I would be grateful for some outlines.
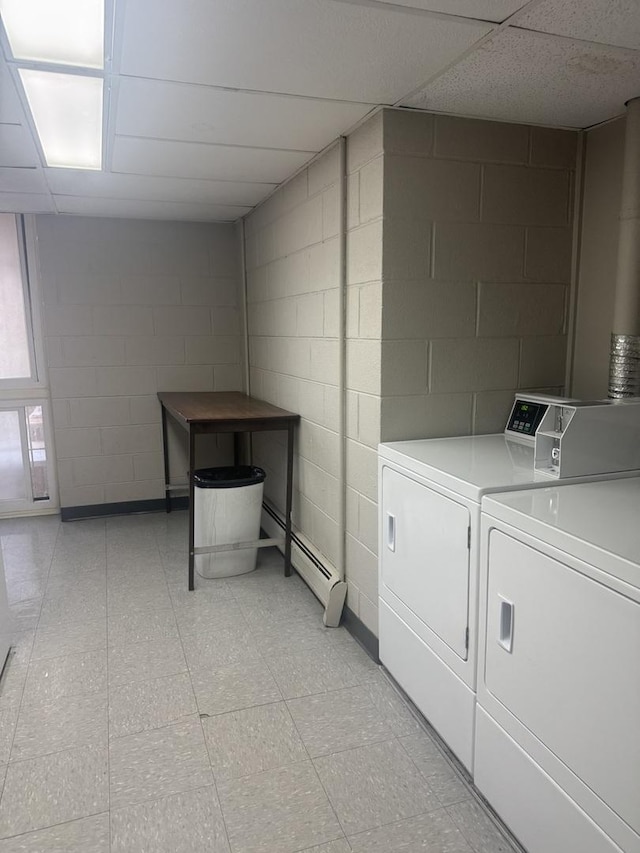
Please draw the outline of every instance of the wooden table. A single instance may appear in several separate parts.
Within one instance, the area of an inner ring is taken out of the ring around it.
[[[189,590],[194,590],[194,561],[196,555],[249,547],[264,547],[277,544],[284,544],[285,554],[285,575],[291,575],[291,513],[292,505],[294,428],[301,416],[238,392],[157,392],[162,408],[162,420],[166,506],[167,513],[171,511],[171,491],[176,488],[170,484],[167,427],[167,414],[188,432],[189,450],[189,561],[188,574]],[[262,539],[257,542],[200,547],[194,548],[194,476],[196,435],[216,433],[234,433],[234,463],[239,465],[241,432],[287,430],[287,458],[285,532],[285,539]]]

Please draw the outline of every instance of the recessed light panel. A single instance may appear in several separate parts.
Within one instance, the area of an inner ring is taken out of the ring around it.
[[[19,69],[21,78],[48,166],[82,169],[101,169],[102,153],[102,104],[103,82],[101,78],[26,69]]]
[[[0,0],[0,11],[13,56],[17,60],[46,62],[99,69],[104,67],[104,9],[103,0]]]

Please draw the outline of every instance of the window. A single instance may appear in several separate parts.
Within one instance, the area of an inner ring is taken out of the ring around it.
[[[27,233],[23,217],[0,213],[0,516],[12,514],[40,513],[57,506],[54,468],[50,450],[52,446],[49,402],[44,381],[38,370],[42,349],[37,318],[34,314],[35,300],[32,301],[27,248]]]
[[[24,250],[24,224],[22,218],[8,214],[0,214],[0,387],[23,387],[37,379],[35,365],[29,290],[26,272],[26,258]]]

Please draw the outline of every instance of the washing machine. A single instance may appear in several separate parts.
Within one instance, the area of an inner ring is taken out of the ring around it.
[[[640,477],[489,496],[483,503],[481,526],[479,653],[474,771],[475,783],[529,853],[640,853]]]
[[[379,659],[469,771],[473,774],[476,689],[478,589],[481,504],[486,495],[514,490],[545,488],[551,483],[568,483],[640,474],[640,400],[619,406],[607,401],[581,402],[539,395],[517,394],[503,434],[382,443],[379,447]]]

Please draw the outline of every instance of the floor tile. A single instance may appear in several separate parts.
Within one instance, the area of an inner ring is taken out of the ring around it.
[[[267,658],[267,664],[285,699],[289,699],[344,688],[358,686],[360,679],[356,677],[349,665],[329,650],[318,650],[301,649]]]
[[[12,637],[11,655],[13,662],[17,665],[23,665],[28,664],[30,659],[34,642],[35,634],[35,630],[29,630],[25,631],[14,631]]]
[[[109,689],[109,732],[112,739],[168,725],[197,713],[197,707],[190,679],[187,673],[136,682]]]
[[[349,836],[349,842],[354,853],[410,853],[473,853],[461,832],[457,828],[444,809],[439,809],[430,813],[391,824],[356,835]]]
[[[106,554],[104,550],[100,551],[90,547],[70,547],[54,551],[49,574],[49,580],[63,579],[71,577],[83,577],[90,573],[105,578],[106,568]]]
[[[10,611],[14,626],[17,631],[34,630],[38,623],[42,602],[42,598],[38,597],[10,605]]]
[[[88,621],[76,622],[72,624],[64,623],[46,628],[36,630],[31,659],[33,661],[64,656],[71,654],[106,649],[107,630],[106,618],[101,618]]]
[[[298,621],[321,621],[323,613],[322,605],[306,588],[302,590],[296,586],[286,595],[280,596],[271,594],[257,597],[253,600],[241,599],[239,605],[249,626],[258,630],[276,630],[282,628],[282,624],[294,619]]]
[[[227,830],[234,853],[292,853],[339,838],[343,834],[311,763],[306,762],[218,784],[218,791]]]
[[[111,804],[113,809],[210,785],[213,779],[208,755],[199,719],[195,718],[185,722],[112,740],[110,746]]]
[[[307,760],[307,753],[285,704],[281,703],[266,705],[203,719],[202,724],[213,770],[216,781],[236,778]]]
[[[213,785],[132,806],[114,810],[111,817],[112,853],[191,853],[230,853],[219,804]]]
[[[371,700],[365,687],[356,687],[290,700],[287,704],[297,728],[311,757],[324,755],[367,744],[392,739],[393,733]]]
[[[352,848],[351,847],[346,839],[342,838],[337,840],[309,848],[306,848],[302,853],[351,853]]]
[[[115,646],[110,648],[108,652],[108,676],[110,688],[117,687],[130,683],[164,676],[175,675],[188,670],[180,639],[163,639],[149,642],[144,642],[126,646]]]
[[[475,853],[510,853],[512,845],[499,830],[493,821],[475,799],[470,799],[447,807],[448,814],[466,839]]]
[[[31,577],[27,579],[23,578],[17,579],[7,588],[8,600],[9,604],[15,604],[24,601],[41,597],[44,595],[46,584],[46,574],[44,571],[40,577]]]
[[[196,669],[191,671],[191,676],[199,711],[203,714],[214,715],[280,701],[282,696],[273,676],[261,660],[251,660],[246,662],[219,667],[215,669]]]
[[[351,641],[346,635],[345,629],[326,628],[322,622],[322,612],[306,619],[284,620],[279,625],[275,624],[252,628],[253,632],[261,652],[266,656],[275,656],[286,653],[292,649],[300,650],[307,649],[319,651],[339,646],[342,640]]]
[[[55,598],[68,597],[72,598],[80,596],[84,598],[94,596],[104,599],[106,587],[106,576],[100,572],[86,572],[81,575],[50,576],[47,586],[45,598]]]
[[[107,701],[106,692],[84,696],[65,697],[52,702],[23,707],[18,718],[11,754],[11,761],[21,760],[76,747],[93,745],[106,747],[108,734]]]
[[[0,792],[8,776],[7,796],[0,803],[0,828],[17,834],[0,840],[0,853],[111,853],[105,784],[111,797],[113,853],[295,853],[349,853],[352,848],[320,782],[316,764],[345,819],[353,850],[392,853],[514,853],[483,807],[378,666],[344,628],[327,630],[322,624],[321,606],[297,574],[284,578],[282,557],[276,548],[260,550],[257,571],[233,578],[208,580],[196,577],[196,591],[187,591],[187,512],[175,512],[61,523],[58,517],[0,520],[7,584],[20,635],[0,683]],[[113,738],[108,742],[108,682],[111,698]],[[233,840],[228,847],[222,812]],[[215,786],[211,762],[219,775]]]
[[[394,740],[334,754],[326,757],[315,759],[314,763],[324,787],[336,811],[347,836],[439,808],[440,804],[398,742]]]
[[[25,705],[52,701],[67,696],[77,696],[106,691],[107,687],[106,666],[106,651],[99,650],[30,662],[24,690],[23,701]]]
[[[15,705],[6,707],[0,710],[0,764],[3,765],[9,761],[10,753],[18,718],[19,706]]]
[[[261,657],[245,623],[232,625],[208,633],[198,632],[192,634],[182,635],[183,646],[189,668],[194,669],[214,668],[227,665],[249,661],[260,661]]]
[[[109,815],[104,813],[16,836],[0,841],[0,853],[109,853]]]
[[[108,794],[107,749],[94,747],[83,747],[14,763],[9,765],[0,807],[0,838],[61,823],[105,811],[109,805]]]
[[[422,733],[423,728],[411,711],[398,692],[382,674],[378,674],[365,682],[365,688],[373,703],[395,735],[399,737]]]
[[[246,624],[239,606],[232,598],[220,600],[202,597],[198,597],[198,591],[194,589],[192,599],[185,602],[181,600],[174,603],[174,610],[178,626],[182,636],[196,632],[217,632],[220,628],[233,626],[239,624]]]
[[[102,592],[80,590],[74,593],[57,594],[53,597],[47,597],[43,599],[38,627],[44,629],[63,624],[70,624],[103,618],[107,616],[106,603],[106,588],[103,587]]]
[[[0,679],[0,710],[10,707],[19,705],[21,701],[28,669],[27,665],[16,663],[13,658],[9,656],[2,672]]]
[[[424,731],[416,735],[400,738],[400,742],[406,752],[416,765],[441,803],[446,806],[468,799],[471,795],[467,786],[461,777],[444,756],[435,741]]]
[[[115,591],[109,590],[108,599],[108,612],[110,616],[118,614],[136,614],[150,610],[171,609],[172,603],[163,577],[162,584],[141,585],[140,589],[134,587]]]
[[[189,591],[187,585],[187,567],[186,556],[182,555],[179,570],[168,572],[165,564],[165,575],[174,607],[178,607],[182,605],[190,606],[195,596],[200,601],[207,601],[220,602],[225,601],[236,602],[226,583],[225,579],[216,579],[206,580],[196,577],[194,591]]]
[[[172,608],[138,613],[117,614],[108,617],[108,642],[110,646],[125,645],[167,639],[178,639],[178,632]]]

